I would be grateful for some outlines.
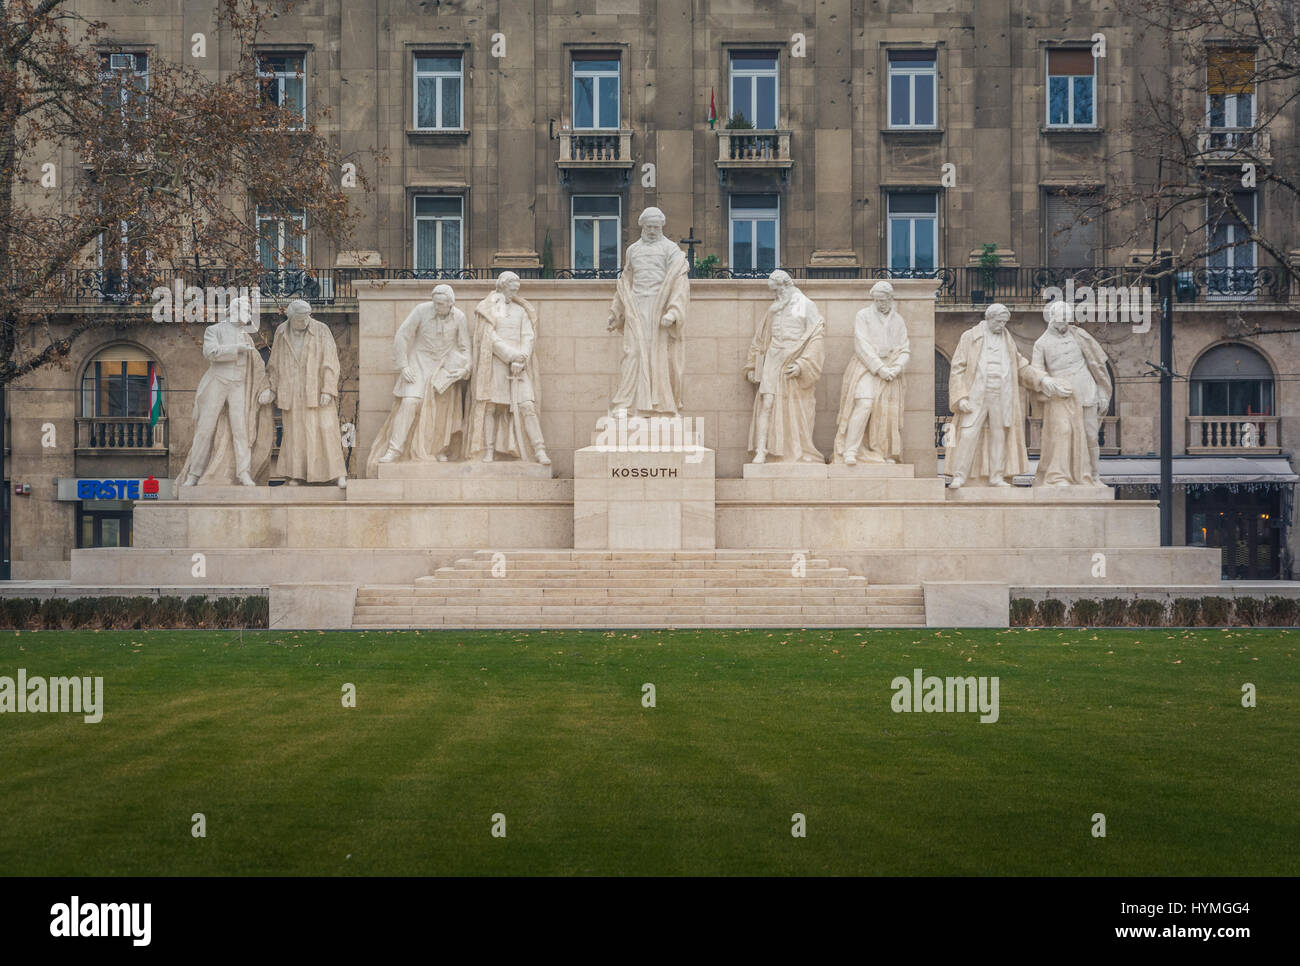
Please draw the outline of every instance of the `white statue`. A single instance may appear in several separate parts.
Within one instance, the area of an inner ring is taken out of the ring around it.
[[[1034,368],[1020,353],[1007,326],[1011,311],[997,302],[986,309],[984,320],[963,333],[952,361],[950,380],[950,403],[954,416],[955,446],[948,469],[953,490],[962,487],[970,478],[985,481],[992,486],[1010,486],[1010,478],[1028,471],[1028,460],[1024,431],[1024,411],[1021,384],[1050,396],[1068,396],[1071,390]]]
[[[194,402],[195,431],[191,450],[181,471],[182,485],[239,483],[246,486],[255,486],[254,478],[262,475],[268,462],[273,432],[272,409],[259,403],[259,397],[268,385],[263,361],[250,336],[260,325],[249,299],[241,296],[232,300],[225,318],[205,329],[202,351],[210,366],[199,382]]]
[[[824,363],[824,321],[813,302],[796,287],[788,273],[777,269],[769,277],[768,284],[775,297],[756,330],[743,372],[750,382],[758,386],[747,448],[754,453],[753,463],[765,463],[770,455],[784,462],[826,462],[813,443],[813,432],[816,408],[816,388]]]
[[[506,454],[523,461],[551,465],[540,427],[537,406],[539,384],[534,350],[537,336],[538,313],[530,303],[518,296],[520,281],[517,273],[505,271],[497,279],[495,291],[480,302],[475,308],[474,349],[471,385],[470,424],[467,457],[491,463],[498,454]]]
[[[910,358],[910,345],[906,323],[895,308],[893,287],[888,281],[879,281],[871,289],[872,303],[857,313],[854,324],[854,351],[847,364],[842,385],[834,447],[833,462],[853,465],[860,461],[897,463],[902,456],[902,429],[905,400],[903,372]]]
[[[618,383],[610,404],[611,415],[621,412],[634,416],[677,415],[682,406],[682,378],[684,370],[684,345],[682,331],[689,303],[689,263],[680,248],[664,236],[665,215],[657,208],[649,207],[640,215],[641,239],[629,246],[610,311],[607,329],[622,331],[623,356]]]
[[[1109,405],[1112,387],[1104,350],[1092,336],[1081,328],[1072,325],[1072,307],[1060,299],[1049,304],[1045,310],[1048,328],[1034,345],[1031,365],[1072,390],[1070,395],[1046,397],[1043,407],[1041,449],[1034,485],[1103,485],[1100,476],[1099,420]]]
[[[397,401],[377,436],[367,461],[367,475],[374,476],[379,462],[418,462],[432,460],[445,462],[462,451],[458,438],[463,430],[465,415],[465,389],[472,362],[472,343],[465,314],[455,306],[455,296],[449,285],[441,284],[433,288],[432,301],[417,305],[398,329],[394,339],[394,363],[399,373],[393,392]]]
[[[259,403],[266,405],[274,402],[281,410],[282,436],[275,472],[291,484],[336,481],[339,487],[346,487],[346,472],[337,402],[340,364],[334,337],[327,325],[311,317],[309,303],[296,298],[286,306],[286,320],[277,327],[267,367],[269,387],[260,394]]]

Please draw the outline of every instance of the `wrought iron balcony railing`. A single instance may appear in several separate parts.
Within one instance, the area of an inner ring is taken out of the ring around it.
[[[356,299],[356,280],[426,279],[430,281],[491,280],[502,274],[499,268],[470,268],[447,270],[387,267],[303,268],[241,275],[222,269],[149,271],[131,275],[93,270],[67,272],[42,288],[36,303],[64,305],[130,305],[151,308],[156,288],[172,289],[176,279],[184,285],[232,287],[260,285],[264,311],[274,311],[295,297],[321,306]],[[1052,288],[1064,291],[1071,280],[1078,299],[1086,286],[1111,301],[1095,301],[1098,311],[1105,310],[1121,289],[1131,295],[1149,287],[1152,304],[1159,310],[1154,281],[1139,267],[1058,268],[1054,267],[943,267],[939,268],[780,266],[796,279],[860,280],[926,278],[936,282],[936,298],[941,307],[979,307],[996,301],[1011,306],[1041,305]],[[1233,302],[1272,305],[1300,305],[1300,281],[1281,267],[1243,268],[1203,267],[1178,273],[1174,288],[1175,302],[1186,304]],[[621,273],[617,270],[531,269],[512,269],[524,279],[613,279]],[[694,274],[699,279],[763,279],[771,270],[740,270],[722,267]]]

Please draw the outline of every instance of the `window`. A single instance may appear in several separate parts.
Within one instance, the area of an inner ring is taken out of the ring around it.
[[[778,125],[778,90],[777,53],[773,51],[732,53],[730,60],[731,101],[729,117],[739,114],[757,130],[775,130]]]
[[[1046,265],[1057,268],[1074,268],[1093,267],[1096,263],[1096,254],[1099,247],[1099,220],[1090,208],[1098,203],[1096,193],[1052,191],[1045,193],[1043,211],[1046,257]]]
[[[1211,48],[1208,55],[1207,72],[1207,126],[1210,130],[1209,149],[1235,148],[1239,146],[1239,134],[1235,129],[1251,129],[1255,121],[1254,76],[1255,72],[1255,51],[1246,49],[1224,48]]]
[[[616,272],[620,266],[621,217],[621,199],[617,196],[573,196],[572,201],[572,269],[576,272]]]
[[[120,220],[116,231],[101,233],[97,239],[98,284],[101,296],[106,299],[117,300],[131,299],[133,289],[138,289],[147,284],[144,269],[147,264],[147,254],[134,247],[138,243],[129,221]]]
[[[305,232],[305,216],[300,212],[284,209],[259,209],[257,214],[258,242],[258,257],[263,268],[269,272],[301,269],[305,264],[306,237]]]
[[[142,350],[132,346],[119,345],[102,349],[84,369],[81,382],[81,416],[89,418],[114,418],[147,419],[151,414],[150,387],[157,370],[155,361]],[[160,374],[157,380],[162,391],[162,380]]]
[[[620,61],[616,55],[575,53],[572,64],[573,98],[573,126],[575,130],[592,129],[618,129],[620,121]]]
[[[78,507],[77,548],[114,547],[131,547],[133,542],[132,535],[133,516],[131,501],[105,500],[101,501],[81,501]]]
[[[1210,348],[1194,365],[1190,378],[1190,410],[1192,416],[1221,416],[1272,415],[1274,376],[1268,361],[1254,349],[1239,343],[1229,343]]]
[[[775,195],[733,195],[730,199],[730,267],[733,273],[767,275],[779,265],[779,197]]]
[[[305,86],[305,54],[264,54],[259,57],[258,76],[265,103],[295,114],[295,119],[289,126],[296,129],[305,127],[306,121]]]
[[[1093,127],[1097,125],[1095,106],[1095,61],[1089,48],[1073,49],[1052,49],[1047,51],[1048,127]]]
[[[937,126],[937,78],[935,52],[931,50],[890,50],[889,55],[889,127],[894,128],[932,128]]]
[[[463,236],[463,200],[460,196],[434,195],[414,198],[414,235],[415,269],[421,272],[456,272],[462,270]]]
[[[120,111],[124,119],[147,116],[148,64],[148,55],[142,52],[128,53],[106,53],[100,55],[100,76],[104,105],[111,111]]]
[[[895,192],[888,195],[888,263],[892,273],[923,273],[933,271],[936,266],[938,194],[932,192]]]
[[[1207,224],[1207,270],[1206,280],[1209,297],[1236,298],[1253,296],[1257,285],[1257,264],[1255,243],[1250,239],[1251,225],[1255,224],[1257,195],[1251,191],[1232,192],[1233,203],[1245,218],[1245,223],[1234,214],[1226,203],[1209,202]]]
[[[416,54],[414,60],[415,128],[423,130],[459,130],[463,128],[463,59],[461,55],[429,54]]]

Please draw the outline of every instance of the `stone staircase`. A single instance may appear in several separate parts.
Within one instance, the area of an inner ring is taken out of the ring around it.
[[[470,628],[913,627],[925,627],[923,588],[915,585],[868,585],[865,579],[804,552],[744,550],[636,552],[630,551],[481,551],[415,581],[415,585],[359,587],[353,617],[354,628]]]

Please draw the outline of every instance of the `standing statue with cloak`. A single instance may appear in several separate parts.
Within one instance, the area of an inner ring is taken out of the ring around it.
[[[281,411],[282,436],[275,471],[291,485],[299,483],[337,482],[340,487],[346,487],[346,473],[338,409],[338,386],[341,366],[334,337],[327,325],[311,317],[309,303],[296,298],[285,307],[286,319],[276,330],[267,369],[270,387],[259,395],[259,403],[275,403]]]
[[[520,281],[517,273],[506,271],[498,278],[495,291],[476,305],[473,339],[473,353],[466,457],[489,462],[503,454],[521,461],[551,465],[541,431],[537,407],[540,385],[534,353],[538,334],[538,314],[533,305],[518,296]]]
[[[252,487],[256,481],[265,481],[274,433],[273,410],[258,400],[269,384],[262,359],[250,336],[261,323],[249,299],[241,296],[232,300],[225,318],[205,329],[202,352],[210,365],[197,386],[194,405],[195,432],[192,447],[179,475],[183,486],[241,484]]]
[[[755,453],[753,463],[764,463],[771,456],[782,462],[806,462],[824,464],[825,460],[814,444],[813,435],[816,407],[816,387],[824,365],[824,322],[814,303],[796,287],[788,273],[778,269],[769,275],[769,287],[777,297],[764,315],[755,334],[743,372],[747,379],[758,386],[749,434],[748,451]]]
[[[842,385],[832,462],[853,466],[859,461],[896,463],[901,459],[905,383],[902,374],[910,358],[910,343],[905,322],[894,306],[894,290],[888,281],[879,281],[871,289],[872,303],[858,312],[855,318],[853,352],[847,364]]]
[[[1107,410],[1113,389],[1104,351],[1096,340],[1084,330],[1071,324],[1073,313],[1069,303],[1057,299],[1045,309],[1048,328],[1034,345],[1031,362],[1032,366],[1073,390],[1069,396],[1048,396],[1044,398],[1041,449],[1034,485],[1081,485],[1104,486],[1100,476],[1100,418]]]
[[[610,415],[623,413],[629,416],[678,415],[682,406],[682,381],[684,370],[684,344],[682,330],[689,304],[689,263],[680,248],[664,236],[665,215],[656,207],[645,208],[639,219],[641,239],[629,246],[611,307],[607,327],[609,331],[621,330],[623,353],[617,384],[610,403]]]

